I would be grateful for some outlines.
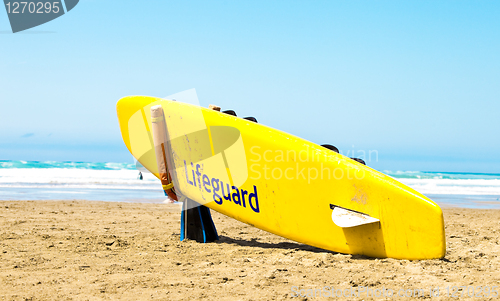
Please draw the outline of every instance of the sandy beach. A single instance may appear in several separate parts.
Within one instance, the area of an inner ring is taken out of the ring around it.
[[[448,208],[444,209],[446,227],[447,253],[445,259],[416,261],[371,258],[334,253],[294,242],[262,231],[212,211],[220,237],[217,243],[201,244],[191,241],[179,242],[179,209],[178,205],[77,201],[1,201],[0,206],[0,294],[3,300],[105,300],[112,299],[135,300],[151,299],[158,300],[272,300],[347,299],[351,300],[384,299],[412,300],[430,297],[430,288],[434,290],[434,300],[480,299],[498,299],[490,288],[500,285],[500,210],[487,210]],[[342,289],[348,297],[337,298]],[[464,293],[460,287],[456,293],[454,286],[466,286]]]

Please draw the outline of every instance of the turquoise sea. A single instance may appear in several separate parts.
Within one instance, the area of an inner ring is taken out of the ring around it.
[[[138,179],[139,172],[135,164],[125,163],[105,163],[38,161],[10,161],[2,160],[0,164],[0,200],[82,200],[138,202],[162,202],[166,199],[159,180],[148,172],[143,171],[143,180]]]
[[[18,161],[0,160],[0,200],[88,200],[161,203],[166,199],[159,181],[142,167],[129,163],[105,163],[38,161]],[[392,171],[382,170],[382,172],[413,188],[427,196],[442,206],[453,206],[469,208],[500,208],[500,174],[476,173],[429,172],[421,171]],[[139,169],[143,175],[143,180],[138,179]]]

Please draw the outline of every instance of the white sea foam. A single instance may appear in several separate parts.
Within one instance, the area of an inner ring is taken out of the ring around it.
[[[143,180],[137,180],[138,171],[131,169],[110,169],[104,170],[69,168],[0,168],[0,188],[48,188],[52,187],[56,188],[107,189],[124,189],[128,190],[155,189],[161,189],[161,185],[158,179],[148,172],[143,172]],[[500,195],[500,179],[444,179],[436,176],[431,178],[400,178],[396,177],[397,180],[424,194],[470,195]],[[109,167],[113,166],[112,162],[108,165]]]
[[[161,189],[161,185],[157,178],[149,173],[143,173],[143,180],[137,180],[138,171],[125,169],[113,170],[105,170],[58,168],[4,168],[0,170],[0,187],[19,188],[41,188],[58,187],[71,188],[94,189]]]
[[[47,161],[43,162],[29,161],[0,161],[0,200],[68,199],[83,199],[90,200],[163,202],[165,197],[159,180],[139,165],[124,163],[99,163]],[[485,198],[496,203],[500,197],[500,174],[460,173],[405,171],[383,171],[388,175],[431,198],[461,206],[466,206],[478,199]],[[143,180],[137,180],[139,171],[135,168],[141,169],[143,176]]]
[[[494,179],[491,180],[477,179],[413,179],[401,178],[397,180],[423,194],[435,194],[458,195],[500,195],[500,180]]]

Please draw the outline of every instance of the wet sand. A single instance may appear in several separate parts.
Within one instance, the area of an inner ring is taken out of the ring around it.
[[[214,300],[312,300],[338,293],[351,287],[357,288],[349,298],[331,297],[327,299],[369,300],[369,290],[381,297],[376,300],[415,300],[423,297],[397,297],[398,292],[419,294],[418,289],[428,298],[430,289],[440,287],[439,296],[432,300],[493,299],[494,291],[487,299],[485,287],[500,286],[500,210],[489,210],[445,208],[447,251],[445,259],[416,261],[388,259],[377,259],[335,253],[300,244],[257,229],[212,211],[220,237],[217,243],[201,244],[191,241],[179,242],[179,209],[178,205],[74,201],[1,201],[0,206],[0,295],[2,300],[107,300],[111,299],[134,300]],[[454,286],[468,286],[470,295],[474,286],[475,297],[453,298]],[[392,290],[394,296],[385,299],[379,293],[388,296]],[[364,286],[368,292],[358,292]]]

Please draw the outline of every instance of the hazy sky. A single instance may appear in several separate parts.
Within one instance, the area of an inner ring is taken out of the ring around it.
[[[131,162],[132,158],[121,140],[115,107],[117,100],[128,95],[148,95],[161,97],[195,87],[202,106],[215,103],[225,109],[234,109],[240,116],[254,116],[262,123],[320,144],[333,144],[343,151],[377,150],[378,160],[367,163],[377,169],[443,171],[500,172],[500,2],[492,1],[104,1],[82,0],[72,11],[55,20],[24,32],[11,34],[6,11],[0,8],[0,160],[58,160]]]

